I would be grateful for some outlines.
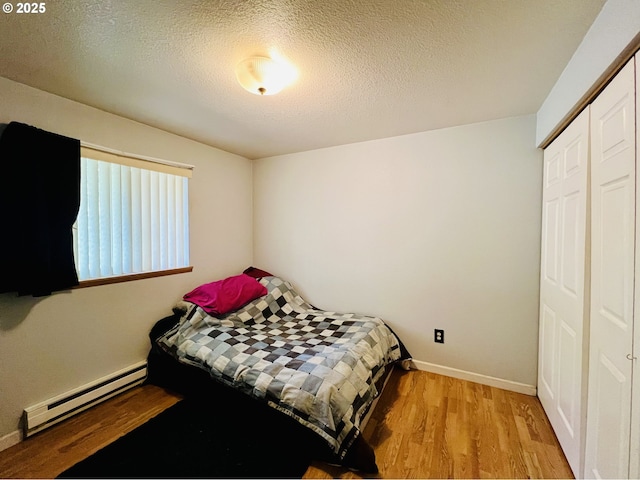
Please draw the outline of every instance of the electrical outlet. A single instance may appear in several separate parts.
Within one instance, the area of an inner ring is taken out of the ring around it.
[[[434,332],[434,342],[439,343],[444,343],[444,330],[440,329],[435,329]]]

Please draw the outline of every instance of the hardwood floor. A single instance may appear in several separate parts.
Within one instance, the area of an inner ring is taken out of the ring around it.
[[[395,370],[364,434],[375,450],[380,473],[377,478],[572,478],[571,472],[537,398],[425,372]],[[180,397],[157,387],[146,385],[125,393],[38,434],[0,453],[0,478],[54,478],[66,469],[175,403]],[[320,463],[313,463],[303,478],[363,478],[357,473]]]
[[[422,371],[404,372],[397,369],[387,387],[363,434],[375,450],[381,478],[573,478],[572,473],[537,397],[533,397]],[[316,463],[305,473],[305,478],[362,478],[359,474]]]

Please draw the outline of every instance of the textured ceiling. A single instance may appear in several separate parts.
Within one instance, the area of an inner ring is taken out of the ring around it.
[[[0,76],[251,158],[256,158],[435,129],[536,112],[604,4],[602,0],[118,0],[48,0],[45,14],[0,14]],[[234,65],[252,55],[268,55],[272,50],[289,60],[300,71],[296,83],[277,95],[261,97],[246,92],[236,83]]]

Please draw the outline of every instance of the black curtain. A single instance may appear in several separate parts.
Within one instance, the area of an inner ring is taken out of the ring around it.
[[[67,289],[78,284],[73,251],[72,226],[77,216],[80,202],[80,141],[49,132],[22,123],[12,122],[4,128],[0,137],[0,220],[5,223],[0,232],[0,292],[16,292],[20,295],[44,296],[56,291]]]

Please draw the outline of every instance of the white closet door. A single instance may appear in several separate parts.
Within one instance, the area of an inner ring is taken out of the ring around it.
[[[631,423],[631,443],[630,452],[635,452],[630,457],[630,478],[640,478],[640,362],[640,323],[637,323],[635,319],[640,318],[640,285],[637,280],[635,290],[634,321],[634,360],[632,364],[633,374],[632,402]],[[640,146],[640,96],[638,92],[640,84],[640,54],[636,54],[635,58],[636,76],[636,197],[636,217],[640,211],[640,172],[638,154],[638,149]],[[640,219],[636,218],[636,252],[640,252]],[[635,269],[635,278],[640,280],[640,255],[636,254]]]
[[[626,357],[632,353],[633,323],[635,227],[635,92],[634,65],[632,59],[591,105],[591,172],[592,218],[591,243],[592,247],[591,266],[591,313],[588,411],[585,466],[585,477],[606,478],[627,478],[629,474],[632,361]]]
[[[586,390],[586,373],[583,339],[584,321],[586,211],[588,163],[589,153],[589,110],[587,107],[544,152],[542,247],[542,256],[540,306],[540,344],[538,378],[538,395],[573,471],[577,477],[582,471],[584,444],[583,420]]]

